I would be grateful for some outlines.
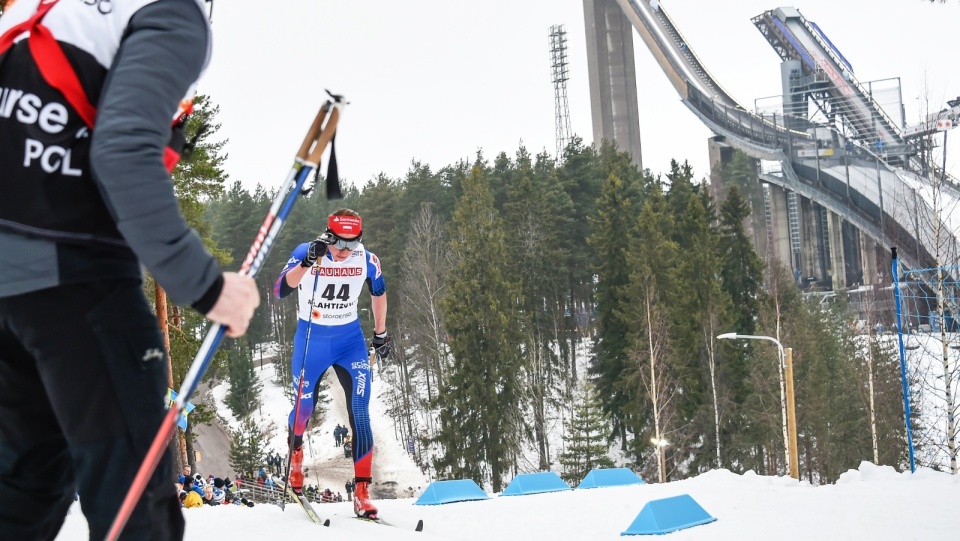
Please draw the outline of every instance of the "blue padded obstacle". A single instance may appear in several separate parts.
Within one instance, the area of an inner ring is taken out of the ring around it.
[[[500,495],[505,496],[512,496],[539,493],[572,490],[573,489],[554,472],[537,472],[517,475]]]
[[[641,484],[645,484],[643,480],[628,468],[599,468],[591,471],[587,474],[577,487],[577,489],[583,489],[613,486],[617,486]]]
[[[467,479],[463,480],[457,480],[437,481],[430,484],[414,504],[415,505],[437,505],[455,502],[474,500],[481,500],[491,498],[472,480]]]
[[[685,494],[679,496],[651,501],[647,503],[633,522],[626,531],[621,532],[621,536],[630,535],[648,535],[663,534],[687,528],[712,522],[718,520],[706,512],[691,496]]]

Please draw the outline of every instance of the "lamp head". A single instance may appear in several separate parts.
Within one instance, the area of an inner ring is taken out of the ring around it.
[[[738,337],[737,333],[725,333],[720,335],[719,336],[718,334],[717,339],[735,339]]]

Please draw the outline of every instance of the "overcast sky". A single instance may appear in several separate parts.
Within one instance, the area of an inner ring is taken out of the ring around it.
[[[479,148],[490,159],[503,150],[512,156],[521,142],[533,153],[555,150],[554,98],[549,59],[549,26],[566,25],[570,66],[568,93],[572,129],[590,144],[592,135],[582,0],[488,0],[472,2],[445,0],[367,1],[291,0],[267,3],[250,0],[218,0],[213,10],[214,57],[198,89],[220,105],[221,137],[229,139],[227,174],[247,185],[279,185],[313,116],[326,97],[325,88],[344,94],[351,101],[342,120],[337,146],[341,177],[361,185],[379,173],[402,179],[413,158],[437,168],[473,157]],[[938,106],[960,94],[960,78],[956,61],[960,39],[954,28],[960,19],[960,1],[932,5],[922,0],[804,0],[794,4],[808,20],[815,21],[851,63],[861,83],[899,77],[908,125],[919,120],[918,97]],[[749,19],[783,4],[766,0],[739,0],[735,2],[660,0],[688,43],[723,87],[745,107],[772,103],[761,98],[781,95],[778,57]],[[706,140],[711,134],[684,105],[636,32],[634,42],[637,70],[643,165],[657,174],[668,170],[670,158],[689,160],[698,179],[708,172]],[[954,130],[947,158],[949,171],[960,175],[960,130]],[[879,95],[890,116],[897,119],[895,91]],[[897,81],[885,81],[879,88],[894,88]]]

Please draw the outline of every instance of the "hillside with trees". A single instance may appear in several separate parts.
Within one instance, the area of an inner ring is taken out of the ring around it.
[[[352,208],[364,217],[364,245],[379,256],[388,285],[390,332],[396,346],[388,362],[394,390],[388,402],[399,434],[416,439],[416,462],[437,476],[469,477],[499,490],[519,471],[578,471],[586,463],[611,463],[636,469],[648,480],[675,480],[715,468],[785,475],[778,355],[770,344],[714,340],[722,332],[774,335],[794,349],[801,477],[825,484],[873,456],[867,366],[881,427],[876,439],[882,463],[902,467],[905,461],[897,360],[884,351],[866,351],[860,343],[842,294],[829,305],[807,299],[780,264],[757,255],[743,227],[753,205],[747,193],[758,180],[737,168],[720,202],[685,162],[675,161],[665,174],[636,170],[627,155],[606,144],[597,150],[574,138],[560,159],[523,148],[436,167],[413,160],[401,179],[385,175],[348,185],[342,201],[326,201],[322,191],[297,203],[257,279],[263,300],[246,337],[227,342],[208,376],[231,381],[230,407],[241,418],[258,403],[252,371],[266,344],[275,344],[282,378],[289,382],[286,363],[296,323],[294,300],[274,298],[273,285],[292,248],[321,234],[327,215],[340,206]],[[216,130],[216,107],[203,100],[198,118],[209,126],[194,157],[176,175],[183,211],[229,269],[243,258],[275,194],[273,186],[248,186],[222,172],[224,137]],[[170,317],[174,388],[191,360],[204,324],[192,311],[172,306]],[[559,421],[565,438],[560,444],[548,436]],[[361,321],[369,333],[370,308],[361,304]],[[602,444],[607,456],[595,456]]]

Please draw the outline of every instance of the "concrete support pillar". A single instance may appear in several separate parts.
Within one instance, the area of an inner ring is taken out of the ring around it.
[[[726,189],[722,173],[723,169],[732,159],[735,149],[727,143],[724,137],[717,135],[707,139],[709,164],[710,169],[709,174],[710,182],[709,189],[711,194],[718,204],[726,199]]]
[[[616,143],[618,149],[630,153],[632,162],[642,170],[637,88],[633,41],[633,27],[615,0],[583,0],[587,47],[594,143],[598,148],[604,139]]]
[[[828,216],[828,223],[833,291],[841,291],[846,287],[844,245],[844,236],[842,233],[842,218],[834,213],[830,212]]]
[[[779,259],[783,265],[793,273],[794,266],[790,238],[789,215],[785,190],[779,186],[770,184],[771,221],[773,228],[772,234],[773,246],[769,253]]]
[[[864,284],[872,284],[879,283],[878,274],[878,268],[876,258],[877,249],[876,248],[876,242],[871,238],[861,232],[860,239],[861,240],[862,268],[864,279]]]
[[[821,241],[817,233],[818,229],[817,224],[817,214],[814,210],[812,202],[808,199],[800,197],[801,250],[802,273],[803,277],[814,276],[818,281],[823,279],[819,262],[819,245]]]

